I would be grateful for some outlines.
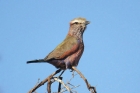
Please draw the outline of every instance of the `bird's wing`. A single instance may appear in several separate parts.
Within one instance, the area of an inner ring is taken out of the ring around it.
[[[61,59],[65,58],[70,55],[74,53],[78,50],[80,45],[80,41],[78,40],[76,40],[78,39],[72,36],[70,36],[68,35],[64,41],[60,44],[50,53],[48,53],[50,54],[43,59],[47,61],[48,61],[52,59]]]

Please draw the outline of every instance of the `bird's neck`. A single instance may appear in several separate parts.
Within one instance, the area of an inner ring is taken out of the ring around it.
[[[83,41],[83,33],[85,29],[86,28],[83,28],[79,26],[70,26],[70,28],[68,34],[77,38],[77,39],[81,39],[79,40]]]

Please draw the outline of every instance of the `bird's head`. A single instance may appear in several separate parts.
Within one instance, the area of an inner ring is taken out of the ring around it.
[[[91,22],[87,21],[85,18],[78,17],[80,18],[76,18],[72,20],[71,19],[70,25],[74,25],[85,26],[89,24]]]
[[[80,18],[76,18],[70,21],[70,27],[69,34],[72,35],[78,36],[79,38],[82,37],[87,25],[91,22],[88,21],[84,18],[78,17]]]

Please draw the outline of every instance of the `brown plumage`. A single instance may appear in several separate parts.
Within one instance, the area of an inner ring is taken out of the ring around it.
[[[51,52],[43,59],[27,61],[27,63],[36,63],[45,62],[49,63],[53,65],[57,68],[65,69],[69,68],[70,70],[72,66],[77,66],[80,58],[81,58],[82,54],[84,50],[83,36],[84,30],[85,32],[86,27],[89,23],[89,21],[88,21],[84,18],[77,18],[73,19],[70,23],[70,28],[68,33],[66,37],[62,43],[61,43]]]

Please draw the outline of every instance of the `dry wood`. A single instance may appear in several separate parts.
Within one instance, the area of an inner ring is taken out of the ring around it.
[[[49,80],[55,75],[61,71],[61,69],[59,69],[56,71],[45,79],[45,80],[42,81],[38,84],[34,86],[35,87],[31,89],[28,93],[32,93],[33,92],[38,88],[43,85],[47,82],[49,81],[47,80]]]
[[[61,69],[59,69],[56,71],[45,79],[46,80],[41,81],[40,83],[34,86],[35,87],[31,89],[28,93],[32,93],[36,91],[35,90],[39,88],[39,87],[43,85],[47,82],[48,82],[47,87],[47,89],[48,93],[51,93],[51,84],[54,82],[51,81],[52,79],[56,81],[57,81],[64,86],[67,90],[68,91],[71,93],[72,93],[71,89],[73,88],[70,88],[65,84],[64,83],[60,78],[61,76],[64,72],[63,70],[60,75],[58,77],[54,77],[54,75],[55,75],[61,71]],[[73,66],[72,69],[73,70],[77,72],[85,82],[89,91],[92,93],[97,93],[95,87],[94,87],[89,84],[87,80],[84,76],[77,68]],[[59,91],[60,93],[60,88]]]
[[[73,66],[72,69],[74,70],[82,77],[86,84],[88,89],[90,89],[88,90],[92,92],[90,93],[97,93],[95,87],[91,86],[88,82],[86,78],[84,76],[77,68]]]

